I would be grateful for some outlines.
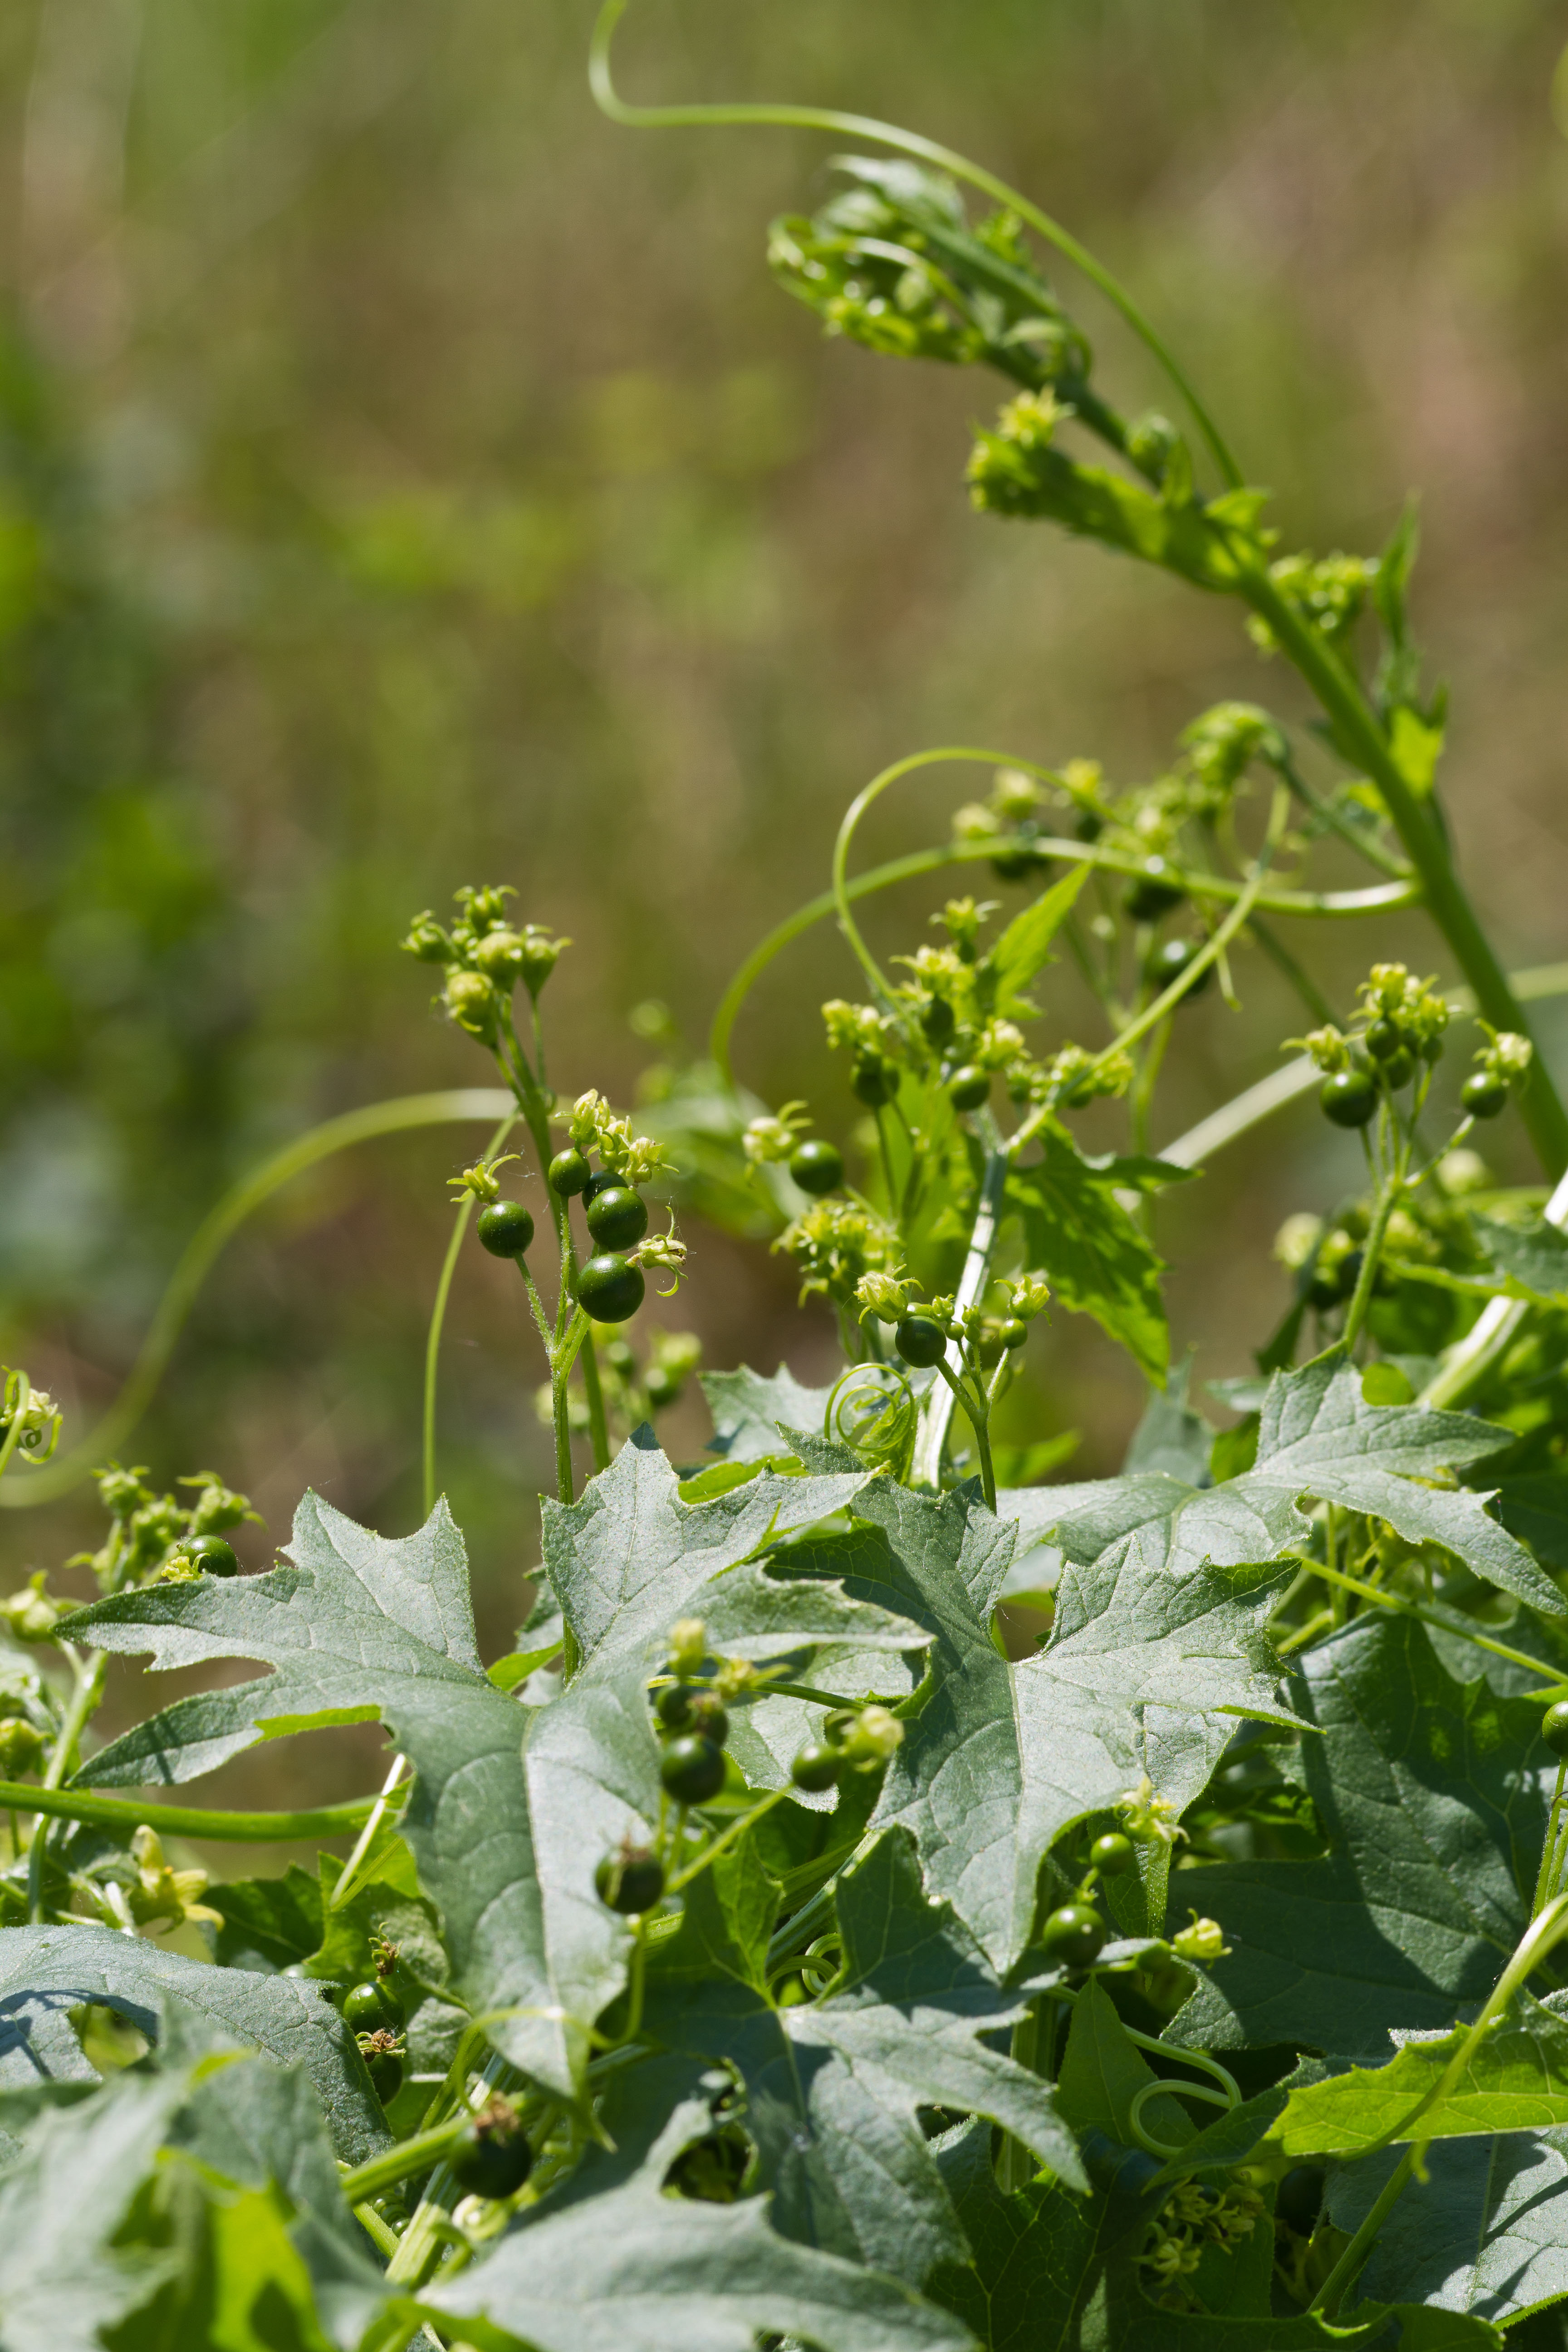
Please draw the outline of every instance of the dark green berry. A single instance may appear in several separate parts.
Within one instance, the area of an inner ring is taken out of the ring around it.
[[[218,1534],[206,1534],[195,1537],[183,1547],[185,1555],[196,1568],[205,1573],[223,1577],[230,1577],[240,1572],[240,1562],[232,1546]]]
[[[1275,2206],[1276,2217],[1301,2237],[1311,2237],[1321,2209],[1325,2182],[1325,2169],[1317,2166],[1297,2166],[1285,2174],[1279,2183]]]
[[[1402,1049],[1404,1041],[1396,1025],[1387,1018],[1380,1016],[1373,1021],[1366,1031],[1363,1041],[1368,1052],[1379,1061],[1390,1059]]]
[[[824,1719],[823,1733],[824,1739],[837,1747],[841,1747],[853,1732],[858,1721],[858,1710],[852,1707],[841,1707],[830,1711]]]
[[[812,1139],[797,1146],[788,1163],[790,1175],[798,1187],[811,1197],[820,1198],[836,1190],[842,1184],[844,1170],[841,1154],[832,1143],[824,1139]]]
[[[1411,1055],[1402,1045],[1394,1054],[1384,1059],[1381,1066],[1383,1077],[1392,1090],[1397,1091],[1407,1086],[1414,1073],[1415,1064]]]
[[[1460,1098],[1464,1110],[1476,1119],[1491,1119],[1500,1115],[1508,1103],[1508,1087],[1505,1080],[1484,1069],[1476,1071],[1464,1081],[1460,1090]]]
[[[943,1358],[948,1342],[946,1335],[935,1322],[919,1314],[909,1314],[900,1319],[895,1328],[895,1345],[905,1362],[917,1367],[933,1367]]]
[[[1123,1874],[1135,1866],[1136,1856],[1132,1842],[1122,1832],[1111,1832],[1101,1835],[1092,1843],[1089,1853],[1090,1864],[1103,1876],[1115,1876]]]
[[[456,2183],[462,2193],[496,2200],[513,2195],[526,2184],[533,2166],[531,2147],[510,2102],[498,2101],[468,2122],[447,2157]]]
[[[345,1996],[342,2005],[342,2013],[346,2023],[358,2033],[374,2033],[379,2031],[400,2032],[405,2022],[405,2009],[399,1998],[380,1979],[373,1979],[355,1984]]]
[[[590,1258],[578,1273],[577,1301],[595,1320],[607,1325],[627,1321],[642,1305],[647,1288],[642,1270],[619,1255],[605,1251]]]
[[[1319,1096],[1321,1108],[1331,1122],[1348,1129],[1364,1127],[1376,1112],[1379,1091],[1366,1072],[1352,1069],[1332,1074],[1325,1080]]]
[[[1552,1752],[1559,1758],[1568,1758],[1568,1701],[1560,1701],[1548,1708],[1542,1720],[1542,1736]]]
[[[704,1736],[721,1748],[727,1743],[729,1729],[728,1713],[719,1694],[708,1686],[698,1686],[689,1692],[686,1719],[681,1729]]]
[[[687,1735],[672,1740],[665,1749],[660,1764],[660,1778],[666,1791],[682,1804],[702,1804],[715,1796],[722,1787],[726,1777],[722,1749],[711,1739],[700,1735]]]
[[[662,1897],[665,1883],[663,1867],[658,1858],[646,1849],[625,1847],[618,1853],[604,1858],[597,1866],[595,1879],[595,1890],[601,1901],[613,1911],[623,1916],[639,1916],[654,1909]]]
[[[580,1150],[574,1147],[563,1150],[550,1160],[546,1177],[552,1190],[563,1199],[581,1194],[591,1180],[592,1172],[587,1160]]]
[[[1026,1344],[1028,1334],[1028,1326],[1018,1317],[1009,1317],[1003,1319],[999,1325],[997,1335],[1005,1350],[1009,1351],[1017,1349]]]
[[[655,1711],[661,1724],[668,1730],[684,1730],[689,1727],[689,1706],[694,1694],[690,1685],[674,1682],[659,1689],[655,1699]]]
[[[942,996],[933,994],[922,1007],[919,1016],[921,1028],[928,1042],[938,1046],[944,1045],[953,1034],[956,1024],[956,1017],[952,1003]]]
[[[857,1060],[852,1069],[850,1080],[851,1090],[861,1102],[871,1108],[880,1107],[891,1100],[897,1090],[897,1074],[893,1066],[882,1056],[867,1056]]]
[[[791,1765],[791,1779],[795,1787],[805,1791],[816,1793],[826,1791],[836,1785],[845,1760],[839,1749],[828,1744],[809,1743],[797,1753]]]
[[[1129,881],[1122,899],[1126,912],[1137,922],[1151,922],[1177,906],[1185,895],[1184,887],[1163,856],[1153,856],[1146,861],[1141,872]]]
[[[1201,951],[1204,943],[1189,937],[1176,937],[1162,942],[1146,960],[1144,970],[1147,982],[1155,993],[1162,992],[1183,976]],[[1195,998],[1208,987],[1214,976],[1215,966],[1211,961],[1186,990],[1186,999]]]
[[[360,2047],[367,2067],[374,2090],[384,2107],[389,2105],[401,2088],[404,2075],[403,2055],[391,2045],[392,2036],[380,2032],[360,2040]]]
[[[596,1243],[605,1250],[626,1251],[641,1240],[647,1231],[648,1216],[646,1203],[634,1189],[617,1184],[595,1194],[586,1212],[589,1230]]]
[[[585,1208],[601,1193],[620,1185],[623,1180],[612,1171],[605,1168],[591,1173],[583,1189],[582,1197]]]
[[[1070,1968],[1085,1968],[1092,1964],[1106,1941],[1106,1929],[1098,1913],[1086,1904],[1071,1903],[1056,1909],[1046,1921],[1042,1939],[1047,1953],[1057,1961]]]
[[[479,1238],[488,1252],[500,1258],[520,1259],[531,1245],[534,1235],[534,1222],[529,1210],[521,1202],[500,1201],[482,1206],[475,1222]]]
[[[992,1074],[976,1065],[965,1065],[953,1073],[947,1082],[947,1092],[954,1108],[960,1111],[969,1111],[980,1108],[989,1097]]]

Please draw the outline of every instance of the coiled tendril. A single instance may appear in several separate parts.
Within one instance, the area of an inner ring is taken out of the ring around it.
[[[850,1368],[833,1387],[824,1413],[824,1435],[846,1445],[871,1468],[887,1468],[899,1479],[908,1475],[918,1425],[919,1402],[906,1376],[894,1366],[877,1362],[863,1362]]]

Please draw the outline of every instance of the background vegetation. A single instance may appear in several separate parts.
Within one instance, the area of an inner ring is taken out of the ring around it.
[[[113,1391],[183,1239],[228,1179],[338,1108],[484,1075],[468,1043],[427,1014],[428,976],[394,950],[409,911],[491,877],[576,941],[551,988],[561,1079],[628,1096],[655,1050],[627,1014],[655,998],[694,1047],[732,966],[766,925],[820,887],[837,812],[875,767],[927,741],[993,741],[1048,761],[1091,753],[1123,782],[1156,772],[1184,719],[1224,694],[1290,698],[1224,610],[1061,539],[973,518],[962,487],[973,379],[876,365],[777,295],[762,264],[768,216],[817,200],[826,143],[813,135],[617,131],[593,112],[583,79],[587,15],[540,0],[37,0],[0,26],[0,162],[9,300],[0,351],[0,1348],[65,1401],[72,1436]],[[989,161],[1102,251],[1197,369],[1294,543],[1374,551],[1410,487],[1425,491],[1418,622],[1455,693],[1447,787],[1479,899],[1517,963],[1562,955],[1562,650],[1568,616],[1568,104],[1551,104],[1563,23],[1545,0],[802,0],[789,11],[663,0],[630,28],[620,71],[633,95],[803,97],[901,120]],[[310,1482],[353,1516],[398,1533],[416,1516],[418,1351],[447,1226],[443,1180],[480,1140],[466,1130],[372,1145],[298,1184],[226,1257],[133,1455],[166,1481],[210,1463],[254,1495],[268,1526],[239,1539],[258,1561]],[[548,1446],[515,1276],[468,1253],[450,1318],[442,1466],[502,1633],[531,1559]],[[1162,1207],[1175,1335],[1205,1376],[1241,1370],[1282,1215],[1331,1205],[1360,1160],[1306,1102],[1278,1120],[1271,1145]],[[719,1365],[771,1313],[763,1360],[820,1378],[831,1340],[776,1261],[692,1229],[693,1276],[665,1318],[697,1328]],[[844,990],[847,960],[826,930],[778,967],[742,1024],[737,1066],[769,1100],[801,1093],[841,1139],[855,1107],[797,1006]],[[1129,1372],[1081,1320],[1060,1318],[1031,1342],[1034,1433],[1082,1430],[1073,1475],[1113,1468],[1141,1402]],[[1255,960],[1239,1022],[1213,995],[1184,1016],[1161,1114],[1168,1136],[1268,1067],[1300,1014]],[[92,1533],[89,1504],[0,1521],[7,1588]],[[878,815],[868,854],[937,840],[974,783],[948,773]],[[1436,963],[1421,921],[1337,935],[1342,995],[1373,952]],[[1514,1117],[1488,1139],[1500,1173],[1530,1169]],[[695,1402],[669,1425],[678,1456],[707,1434]],[[890,942],[923,902],[878,917]],[[1105,346],[1112,323],[1071,289]]]

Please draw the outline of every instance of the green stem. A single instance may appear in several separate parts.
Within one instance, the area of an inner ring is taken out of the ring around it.
[[[75,1675],[73,1692],[41,1782],[29,1850],[28,1908],[31,1924],[44,1923],[43,1870],[48,1834],[47,1819],[53,1809],[43,1798],[58,1795],[59,1785],[77,1760],[82,1733],[101,1699],[108,1662],[108,1653],[90,1653],[90,1664],[83,1664],[78,1653],[67,1645]]]
[[[1333,2317],[1342,2296],[1381,2232],[1386,2219],[1414,2175],[1416,2154],[1413,2147],[1407,2150],[1308,2308]]]
[[[821,130],[872,142],[942,169],[1014,213],[1066,257],[1100,290],[1153,356],[1190,411],[1228,488],[1241,488],[1243,473],[1190,379],[1131,295],[1104,266],[1060,225],[1005,183],[951,148],[877,120],[838,110],[797,105],[744,104],[634,107],[619,99],[609,67],[614,33],[629,0],[604,0],[591,38],[589,79],[595,102],[611,120],[635,128],[758,124]]]
[[[1410,2178],[1421,2168],[1432,2134],[1420,2135],[1416,2129],[1422,2118],[1439,2107],[1465,2072],[1471,2056],[1517,1992],[1568,1931],[1568,1894],[1557,1896],[1527,1927],[1481,2011],[1455,2051],[1440,2076],[1407,2115],[1363,2151],[1364,2156],[1410,2137],[1406,2154],[1309,2308],[1331,2312]]]
[[[345,2197],[353,2205],[363,2202],[440,2160],[460,2137],[468,2119],[467,2115],[460,2115],[437,2127],[416,2134],[381,2155],[341,2174],[341,2185]]]
[[[608,1469],[611,1458],[603,1391],[592,1332],[584,1337],[581,1350],[592,1447],[595,1473]]]
[[[682,1890],[758,1821],[791,1792],[785,1788],[772,1792],[755,1806],[734,1821],[685,1869],[668,1882],[665,1892],[670,1895]]]
[[[1458,879],[1441,830],[1400,769],[1383,730],[1359,686],[1317,629],[1294,609],[1265,572],[1243,566],[1240,593],[1274,635],[1321,702],[1346,760],[1363,768],[1376,786],[1419,878],[1426,904],[1474,991],[1479,1010],[1495,1027],[1531,1035],[1528,1020]],[[1568,1168],[1568,1116],[1537,1051],[1521,1091],[1521,1113],[1543,1166],[1553,1181]]]
[[[996,1492],[994,1468],[988,1433],[988,1415],[983,1400],[977,1400],[973,1393],[972,1381],[957,1376],[944,1359],[939,1360],[936,1369],[941,1378],[947,1383],[969,1423],[974,1436],[979,1457],[984,1497],[993,1515],[996,1510]]]
[[[1481,1633],[1458,1612],[1452,1612],[1375,1587],[1325,1563],[1308,1560],[1306,1564],[1316,1576],[1380,1606],[1412,1616],[1539,1675],[1551,1686],[1562,1685],[1564,1678],[1562,1668],[1549,1664]]]
[[[35,1788],[0,1780],[0,1811],[9,1807],[58,1818],[130,1831],[144,1824],[156,1832],[218,1842],[255,1843],[352,1835],[361,1830],[377,1801],[369,1797],[327,1807],[298,1811],[226,1811],[110,1798],[77,1789]]]
[[[1554,1884],[1563,1829],[1563,1813],[1565,1780],[1568,1777],[1568,1757],[1559,1764],[1553,1794],[1550,1807],[1542,1859],[1533,1895],[1531,1917],[1537,1917],[1558,1889]]]
[[[1369,1311],[1378,1265],[1390,1220],[1405,1188],[1401,1171],[1383,1185],[1363,1248],[1362,1264],[1346,1318],[1341,1343],[1347,1351],[1352,1348]]]
[[[475,1195],[466,1192],[456,1212],[453,1230],[437,1285],[426,1339],[423,1404],[423,1461],[425,1517],[428,1519],[435,1507],[437,1497],[436,1444],[439,1350],[448,1299],[468,1225],[475,1205]],[[513,1109],[495,1129],[481,1156],[487,1160],[493,1160],[519,1116]]]

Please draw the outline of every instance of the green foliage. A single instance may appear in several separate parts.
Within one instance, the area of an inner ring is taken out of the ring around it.
[[[759,2339],[837,2352],[1259,2352],[1307,2346],[1459,2352],[1568,2294],[1561,2147],[1568,2127],[1568,1769],[1542,1701],[1567,1685],[1568,1209],[1493,1181],[1465,1139],[1514,1100],[1553,1181],[1568,1159],[1568,1124],[1435,822],[1445,715],[1410,635],[1411,521],[1374,558],[1279,551],[1215,425],[1130,298],[1068,242],[1182,394],[1196,431],[1118,408],[1034,250],[1064,236],[1021,196],[971,222],[963,184],[1000,184],[933,152],[838,163],[848,188],[773,232],[774,272],[833,331],[881,354],[993,367],[1013,395],[970,467],[978,508],[1057,525],[1245,606],[1256,646],[1293,664],[1320,706],[1317,742],[1238,700],[1194,715],[1160,777],[1120,790],[1091,762],[1002,764],[944,850],[867,877],[849,868],[859,818],[922,754],[868,784],[841,828],[828,897],[772,935],[729,996],[710,1065],[684,1059],[662,1007],[637,1015],[668,1055],[641,1119],[548,1077],[543,995],[570,942],[490,882],[414,919],[405,942],[458,1042],[489,1055],[506,1117],[467,1170],[426,1352],[425,1524],[392,1539],[306,1492],[282,1559],[249,1575],[218,1538],[248,1507],[211,1472],[184,1501],[110,1464],[93,1603],[70,1612],[39,1576],[5,1602],[0,1805],[13,1823],[0,1902],[0,2341],[23,2347],[395,2352],[433,2333],[486,2352],[750,2352]],[[1174,1374],[1155,1224],[1193,1150],[1151,1151],[1151,1108],[1173,1022],[1213,977],[1230,1000],[1264,947],[1310,1008],[1306,1073],[1362,1136],[1367,1189],[1280,1234],[1296,1297],[1216,1432]],[[451,1273],[472,1239],[506,1259],[542,1357],[556,1469],[525,1622],[502,1656],[480,1654],[466,1543],[437,1487],[439,1344]],[[621,1329],[683,1274],[677,1212],[782,1252],[841,1355],[824,1386],[741,1369],[708,1374],[712,1460],[676,1465],[650,1428],[698,1363],[689,1335]],[[178,1788],[274,1739],[375,1722],[397,1757],[348,1854],[212,1886],[162,1839],[285,1836],[344,1819],[95,1801],[100,1788]],[[773,953],[832,910],[865,985],[820,1007],[847,1101],[766,1105],[738,1087],[725,1058],[739,1002]],[[1037,1486],[1072,1439],[1029,1418],[1029,1331],[1056,1307],[1093,1319],[1152,1391],[1120,1475]],[[1485,1039],[1458,1090],[1438,1075],[1458,1003],[1400,963],[1373,963],[1342,1025],[1269,924],[1419,902],[1465,975]],[[953,894],[907,952],[879,961],[856,913],[874,887],[976,858],[1032,893],[1017,912]],[[184,1694],[95,1747],[109,1658],[265,1672]],[[0,1466],[22,1495],[58,1435],[60,1408],[6,1370]],[[1361,894],[1297,886],[1330,835],[1381,877]],[[1068,1036],[1049,971],[1060,953],[1085,982],[1103,1037]],[[1091,1153],[1072,1123],[1089,1115],[1124,1147]]]

